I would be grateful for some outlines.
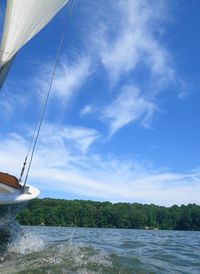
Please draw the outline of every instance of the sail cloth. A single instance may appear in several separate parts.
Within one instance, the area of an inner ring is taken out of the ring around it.
[[[25,44],[41,30],[54,16],[69,0],[7,0],[6,12],[2,37],[0,49],[0,87],[5,78],[12,59],[22,46]]]

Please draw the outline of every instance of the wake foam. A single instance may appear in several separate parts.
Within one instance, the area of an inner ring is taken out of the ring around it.
[[[42,239],[34,234],[30,233],[25,233],[22,228],[21,233],[18,234],[17,237],[8,244],[7,251],[9,253],[21,254],[22,255],[30,254],[30,253],[42,251],[45,247],[45,243],[44,243],[43,239]]]
[[[40,235],[34,233],[34,231],[30,232],[26,232],[22,227],[21,231],[16,236],[8,245],[3,257],[0,260],[0,273],[4,273],[6,274],[13,273],[17,270],[20,273],[78,273],[82,274],[87,273],[87,274],[100,273],[113,273],[115,267],[111,256],[104,251],[81,242],[77,243],[73,243],[73,234],[65,241],[48,243],[48,237],[45,241],[45,235],[43,235],[43,239]]]

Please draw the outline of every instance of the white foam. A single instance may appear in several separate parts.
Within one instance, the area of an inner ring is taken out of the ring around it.
[[[8,250],[9,254],[10,252],[24,255],[27,254],[40,251],[44,249],[45,245],[44,240],[39,237],[33,234],[32,234],[27,233],[23,235],[18,237],[8,245]]]

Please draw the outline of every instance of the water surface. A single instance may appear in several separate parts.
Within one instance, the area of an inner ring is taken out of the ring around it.
[[[163,231],[112,229],[101,229],[49,227],[22,227],[21,231],[14,236],[11,242],[1,254],[0,261],[0,273],[4,274],[11,273],[23,273],[25,274],[32,273],[36,274],[43,273],[111,273],[115,274],[120,273],[124,274],[133,273],[196,273],[200,274],[200,232],[176,231]]]

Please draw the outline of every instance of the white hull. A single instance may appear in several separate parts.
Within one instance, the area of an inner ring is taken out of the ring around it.
[[[2,186],[2,184],[0,184],[0,205],[16,204],[21,203],[27,202],[37,197],[39,194],[40,193],[38,189],[34,187],[30,186],[26,186],[24,192],[21,190],[14,189],[7,186]]]
[[[2,231],[6,231],[7,234],[11,229],[15,221],[16,216],[23,207],[26,206],[27,202],[35,198],[39,195],[39,190],[31,186],[26,186],[23,193],[22,188],[21,190],[15,189],[6,185],[0,183],[0,243],[1,241],[1,235]]]

